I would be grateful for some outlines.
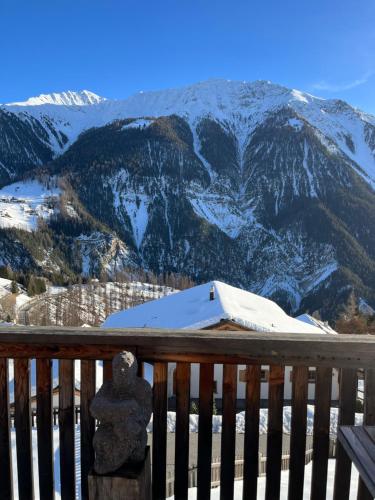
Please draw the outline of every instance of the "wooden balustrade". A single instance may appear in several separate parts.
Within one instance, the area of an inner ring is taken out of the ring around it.
[[[33,498],[35,489],[39,489],[42,498],[53,498],[54,482],[54,463],[53,426],[58,424],[61,495],[63,499],[74,499],[77,488],[75,455],[80,447],[81,493],[83,499],[88,498],[87,476],[94,459],[92,444],[95,424],[88,410],[96,389],[96,360],[105,360],[103,375],[106,380],[111,377],[110,361],[117,352],[126,349],[134,352],[140,363],[139,374],[143,372],[143,362],[153,363],[153,416],[152,457],[153,499],[165,500],[171,474],[167,467],[168,362],[176,362],[176,413],[174,491],[176,500],[186,499],[192,476],[189,465],[189,423],[191,363],[200,363],[198,451],[195,483],[198,490],[198,500],[209,499],[211,486],[220,478],[221,498],[230,500],[233,496],[235,478],[243,477],[243,499],[255,499],[257,495],[257,478],[259,474],[259,422],[261,365],[269,365],[269,418],[266,463],[262,465],[266,473],[266,499],[279,499],[281,469],[290,466],[288,499],[302,499],[304,485],[308,368],[317,367],[315,394],[316,405],[312,452],[312,477],[311,500],[325,500],[330,438],[329,423],[331,396],[332,369],[340,369],[340,383],[339,422],[345,424],[353,424],[357,391],[357,369],[365,370],[365,383],[374,385],[375,337],[214,331],[124,330],[7,327],[0,329],[0,499],[12,499],[12,491],[17,487],[20,500]],[[212,468],[212,406],[214,386],[214,364],[223,364],[223,405],[220,467]],[[236,405],[238,377],[238,365],[246,365],[244,458],[236,461]],[[292,421],[289,457],[285,457],[282,450],[284,387],[285,366],[293,366]],[[350,465],[338,445],[335,481],[335,498],[349,498]],[[52,408],[52,359],[59,359],[59,408]],[[375,413],[375,397],[364,386],[366,420],[372,423]],[[33,472],[32,427],[35,422],[38,441],[39,477]],[[12,431],[16,434],[18,485],[14,485],[10,439]],[[78,407],[75,401],[74,360],[81,360],[80,399]],[[30,366],[36,359],[36,409],[31,407]],[[14,360],[14,407],[9,394],[9,360]],[[78,414],[80,425],[80,443],[75,439]]]

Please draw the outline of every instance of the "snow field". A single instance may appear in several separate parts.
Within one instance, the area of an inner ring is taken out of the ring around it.
[[[54,208],[51,207],[49,202],[56,201],[61,192],[59,188],[47,188],[41,182],[34,180],[29,181],[23,181],[8,185],[0,189],[0,227],[23,229],[27,231],[32,231],[36,229],[38,218],[46,219],[54,213]]]
[[[327,489],[327,495],[326,500],[332,500],[333,496],[334,473],[335,469],[335,460],[330,458],[328,466]],[[311,483],[312,463],[310,462],[305,468],[304,494],[303,496],[304,500],[310,500]],[[280,500],[286,500],[288,496],[288,489],[289,471],[281,471],[281,489]],[[350,495],[350,500],[357,500],[358,473],[354,466],[352,468]],[[257,497],[264,500],[265,494],[266,478],[263,476],[258,478],[258,490]],[[234,500],[242,500],[243,481],[235,481],[234,486]],[[211,500],[220,500],[220,487],[211,489]],[[197,488],[190,488],[188,496],[188,500],[195,500],[197,497]],[[174,500],[173,496],[167,500]]]

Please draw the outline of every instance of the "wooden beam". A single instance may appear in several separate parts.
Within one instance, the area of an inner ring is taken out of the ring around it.
[[[93,360],[82,360],[81,364],[80,419],[81,445],[81,492],[82,500],[88,500],[88,475],[94,463],[95,456],[93,446],[93,438],[95,431],[95,420],[90,413],[90,404],[95,395],[96,389],[96,362]]]
[[[197,500],[209,500],[211,491],[211,473],[212,451],[212,426],[213,404],[214,374],[214,364],[200,364],[199,387],[199,407],[198,440],[198,461],[197,484]]]
[[[74,409],[74,387],[75,383],[74,370],[74,360],[60,360],[59,365],[59,428],[60,450],[60,466],[61,488],[61,496],[62,500],[70,500],[76,496],[75,485],[75,432]]]
[[[229,500],[233,499],[234,491],[235,461],[236,439],[236,411],[237,389],[237,366],[231,365],[223,365],[222,414],[221,456],[220,485],[220,500]]]
[[[338,426],[347,425],[353,425],[355,418],[355,410],[357,391],[357,372],[353,369],[342,369],[340,373],[340,386],[339,409]],[[351,470],[352,464],[341,443],[337,441],[336,456],[336,462],[334,482],[334,491],[333,500],[349,500],[350,488]]]
[[[250,365],[245,369],[247,370],[245,420],[244,453],[244,467],[243,490],[243,500],[257,500],[257,490],[259,459],[259,420],[261,377],[261,367],[258,365]]]
[[[10,438],[10,417],[9,410],[8,361],[7,359],[0,359],[0,498],[6,500],[11,500],[13,497],[13,483],[12,464]]]
[[[329,366],[355,368],[371,368],[375,357],[375,336],[365,335],[343,335],[282,333],[211,331],[184,331],[136,329],[119,330],[107,329],[104,334],[103,329],[96,329],[25,327],[0,327],[0,357],[80,359],[111,359],[121,349],[134,350],[139,361],[153,361],[208,362],[242,364],[279,364],[297,366]]]
[[[53,412],[52,389],[52,361],[47,359],[37,359],[36,364],[37,394],[37,426],[38,448],[39,489],[41,498],[54,498],[54,476],[53,453],[53,424],[52,420]]]
[[[330,429],[330,414],[331,400],[332,378],[332,368],[318,367],[316,375],[315,396],[314,418],[313,441],[313,458],[312,469],[311,492],[310,500],[325,500],[326,496],[329,451]]]
[[[284,384],[284,367],[277,365],[270,365],[269,381],[268,414],[267,458],[266,469],[266,485],[265,500],[276,500],[280,498],[281,465],[282,457],[283,414]]]
[[[305,463],[306,443],[307,415],[308,380],[309,372],[308,367],[293,367],[292,376],[292,415],[291,426],[290,449],[290,459],[288,491],[288,500],[303,500],[304,484]]]
[[[375,426],[375,369],[370,370],[366,370],[364,376],[364,414],[363,425]],[[363,480],[360,477],[358,485],[358,495],[357,500],[372,500],[373,497],[366,486]]]
[[[33,479],[32,444],[31,429],[30,385],[30,361],[23,359],[14,359],[14,388],[15,410],[16,443],[17,453],[18,487],[19,500],[30,500],[34,498]]]
[[[153,500],[165,500],[166,496],[166,462],[167,440],[167,378],[168,376],[166,363],[155,363],[153,375],[153,433],[152,437],[153,441],[152,452],[152,478]]]
[[[175,444],[175,476],[174,495],[176,500],[188,500],[188,480],[189,458],[189,425],[190,403],[190,364],[186,363],[177,363],[176,368],[176,421]]]

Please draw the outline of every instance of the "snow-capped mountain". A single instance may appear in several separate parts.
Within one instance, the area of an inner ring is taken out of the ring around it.
[[[83,105],[73,98],[64,102],[62,97],[3,106],[0,110],[0,164],[3,184],[42,166],[44,174],[57,176],[65,203],[76,211],[75,222],[85,219],[85,230],[76,228],[75,251],[83,235],[90,240],[91,234],[107,232],[122,241],[127,261],[158,272],[181,271],[198,280],[220,279],[276,299],[290,310],[320,310],[327,316],[354,292],[375,306],[375,118],[338,100],[325,100],[268,82],[243,82],[214,80],[178,89],[139,93],[125,100],[103,100],[97,96]],[[51,218],[54,229],[74,212],[59,207]]]
[[[84,106],[93,104],[97,104],[106,100],[106,99],[92,92],[85,90],[80,91],[68,91],[59,93],[41,94],[38,96],[29,98],[25,101],[21,102],[14,102],[7,105],[9,106],[37,106],[49,104],[64,106]]]

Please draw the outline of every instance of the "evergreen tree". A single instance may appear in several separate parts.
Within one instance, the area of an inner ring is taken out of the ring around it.
[[[12,281],[11,286],[11,293],[13,294],[17,294],[19,291],[18,285],[17,285],[16,281]]]

